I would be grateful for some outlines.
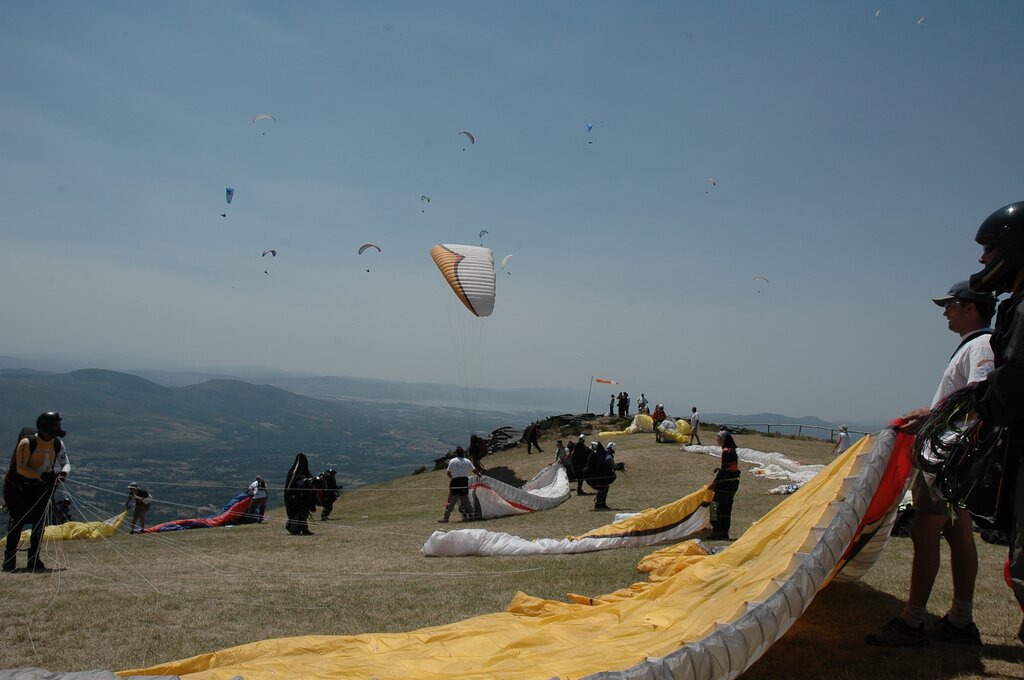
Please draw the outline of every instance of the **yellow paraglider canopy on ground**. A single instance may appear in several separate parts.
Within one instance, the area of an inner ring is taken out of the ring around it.
[[[127,516],[127,511],[123,511],[118,515],[105,521],[87,522],[67,522],[63,524],[47,526],[44,531],[43,541],[108,538],[116,533]],[[19,545],[28,543],[30,535],[30,529],[22,532]],[[6,540],[0,537],[0,546],[5,545]]]
[[[889,474],[896,433],[888,429],[874,441],[865,436],[797,492],[774,508],[726,550],[712,555],[694,543],[658,552],[644,560],[652,579],[603,596],[570,595],[572,602],[547,600],[516,593],[507,611],[405,633],[294,637],[253,643],[147,668],[120,672],[122,676],[142,674],[177,674],[188,680],[227,680],[237,674],[249,680],[294,677],[329,679],[491,678],[518,679],[582,677],[607,671],[622,672],[625,678],[674,677],[733,678],[743,672],[804,612],[816,592],[849,557],[851,549],[886,537],[877,529],[861,528],[875,495]],[[884,502],[883,515],[891,517],[898,500]],[[906,476],[895,483],[902,490]]]

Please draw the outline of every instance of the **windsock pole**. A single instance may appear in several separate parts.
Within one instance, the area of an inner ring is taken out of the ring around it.
[[[588,395],[587,404],[586,408],[585,413],[589,413],[589,404],[591,396],[592,388],[594,381],[594,377],[592,374],[590,381],[588,389]]]

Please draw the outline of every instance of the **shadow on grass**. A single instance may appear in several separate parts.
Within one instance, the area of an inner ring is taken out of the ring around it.
[[[786,678],[828,678],[834,680],[869,678],[873,680],[905,680],[909,678],[949,678],[967,676],[1001,677],[997,669],[986,668],[986,662],[1018,664],[1024,656],[1023,650],[1004,645],[986,645],[979,647],[936,643],[927,648],[887,648],[868,645],[864,640],[865,636],[878,630],[890,619],[900,613],[904,603],[895,597],[860,583],[848,584],[831,584],[817,596],[805,613],[778,642],[769,649],[744,675],[744,679],[779,677],[779,669],[784,668]],[[928,627],[934,625],[936,617],[931,617],[925,622]]]
[[[492,478],[515,487],[520,487],[528,481],[519,477],[516,471],[506,466],[486,467],[486,475]]]

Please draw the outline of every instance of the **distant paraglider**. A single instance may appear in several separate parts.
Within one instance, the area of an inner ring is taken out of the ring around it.
[[[269,254],[272,258],[276,258],[277,253],[276,249],[265,249],[262,254],[262,257],[265,258]],[[264,274],[269,274],[268,268],[264,270]]]
[[[505,270],[509,262],[514,255],[510,254],[503,257],[500,263],[500,269]],[[506,275],[511,275],[511,271],[506,271]]]
[[[431,249],[430,254],[452,290],[465,307],[474,315],[478,317],[489,316],[494,310],[496,282],[493,253],[490,249],[478,246],[455,244],[438,244]]]
[[[358,250],[358,254],[362,255],[365,250],[372,249],[376,249],[378,253],[382,251],[376,244],[370,243],[364,243]],[[369,273],[370,269],[366,267],[365,272]]]
[[[262,120],[268,120],[276,123],[276,119],[272,114],[262,113],[264,114],[259,114],[253,117],[252,122],[255,126],[257,124]],[[260,133],[265,136],[267,132],[263,131]]]
[[[763,282],[764,285],[768,285],[770,283],[768,278],[762,275],[758,275],[753,277],[753,281],[758,282]],[[758,286],[757,294],[761,292],[759,284]]]
[[[918,26],[922,26],[926,19],[926,17],[924,16],[920,16],[916,21],[916,25]]]
[[[226,199],[227,204],[231,204],[234,194],[235,190],[231,187],[226,187],[225,193]]]
[[[471,132],[467,131],[461,131],[459,134],[465,135],[468,138],[471,145],[475,145],[475,137]],[[463,151],[467,150],[464,146]]]
[[[710,178],[706,178],[705,182],[711,185],[711,188],[716,187],[718,183],[717,179],[713,177],[708,177]],[[708,195],[712,189],[705,189],[705,194]]]
[[[425,195],[421,195],[421,204],[429,204],[431,200],[429,196]],[[425,212],[425,208],[421,208],[421,213]]]
[[[485,229],[479,231],[478,237],[482,240],[483,236],[489,234],[489,231]]]
[[[586,126],[587,132],[588,144],[592,144],[591,135],[592,130],[593,128],[593,124],[589,122]]]

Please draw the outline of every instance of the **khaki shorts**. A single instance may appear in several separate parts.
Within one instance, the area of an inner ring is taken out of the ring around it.
[[[954,516],[959,513],[959,509],[942,499],[936,487],[934,474],[924,472],[920,470],[915,470],[914,476],[911,486],[913,501],[913,506],[916,511],[947,517]]]

